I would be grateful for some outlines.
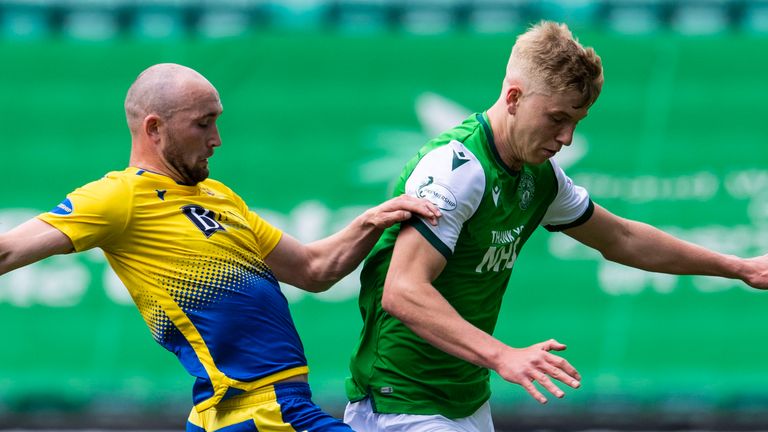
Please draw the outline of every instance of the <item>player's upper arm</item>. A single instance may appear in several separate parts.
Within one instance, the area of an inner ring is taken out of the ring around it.
[[[475,213],[481,202],[486,186],[485,173],[477,157],[460,142],[454,140],[447,144],[432,150],[423,157],[414,168],[405,183],[405,193],[420,198],[425,198],[437,206],[443,212],[436,227],[420,218],[415,218],[410,222],[437,249],[447,258],[453,253],[457,241],[464,224]]]
[[[396,309],[405,304],[419,303],[413,300],[423,294],[422,289],[433,289],[431,284],[442,272],[445,267],[447,260],[425,237],[412,226],[404,226],[400,232],[395,244],[389,268],[386,277],[382,300],[382,307],[391,313],[396,314]]]
[[[50,211],[39,215],[38,219],[49,224],[66,235],[70,240],[74,248],[78,252],[97,247],[107,250],[111,248],[119,247],[119,240],[129,223],[133,205],[133,194],[130,186],[122,174],[113,172],[96,181],[87,184],[71,192],[60,204]]]
[[[264,260],[279,281],[287,283],[297,287],[305,287],[307,284],[305,270],[309,262],[306,247],[299,241],[287,234],[283,233],[276,244],[271,250]]]
[[[0,274],[4,273],[35,262],[55,254],[62,254],[72,252],[73,248],[71,240],[63,233],[49,224],[37,218],[33,218],[11,230],[0,235]]]

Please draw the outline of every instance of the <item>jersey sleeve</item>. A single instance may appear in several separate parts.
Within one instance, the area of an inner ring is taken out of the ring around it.
[[[278,229],[259,216],[258,214],[250,210],[247,217],[257,239],[263,258],[266,258],[276,246],[281,238],[283,233]]]
[[[59,204],[50,211],[37,216],[37,218],[53,226],[69,237],[76,251],[78,252],[97,247],[108,249],[111,241],[124,231],[129,219],[132,197],[128,185],[115,176],[109,174],[101,179],[87,184],[73,191]]]
[[[551,203],[540,224],[550,231],[560,231],[580,225],[587,221],[591,217],[594,210],[594,205],[589,196],[588,192],[584,188],[574,184],[571,178],[569,178],[555,161],[550,159],[558,184],[558,192],[553,202]]]
[[[405,191],[408,195],[429,200],[441,210],[442,214],[437,226],[433,226],[422,217],[414,218],[410,223],[442,254],[447,258],[452,255],[464,223],[473,215],[479,206],[485,190],[485,173],[477,157],[458,141],[452,141],[445,145],[434,149],[421,158],[406,181]]]
[[[247,220],[249,225],[255,236],[262,258],[266,258],[278,243],[282,236],[282,231],[272,225],[262,218],[255,212],[249,209],[243,199],[238,195],[233,192],[231,192],[240,210]]]

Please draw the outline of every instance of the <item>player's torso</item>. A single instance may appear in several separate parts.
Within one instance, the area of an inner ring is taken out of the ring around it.
[[[479,113],[475,118],[475,132],[468,135],[463,131],[447,136],[447,140],[463,139],[462,146],[476,158],[482,168],[485,187],[476,190],[480,194],[478,207],[462,226],[452,255],[448,257],[444,270],[433,284],[450,303],[469,321],[486,331],[493,332],[502,296],[506,288],[514,264],[523,246],[539,224],[557,192],[557,183],[551,165],[546,162],[538,166],[525,165],[521,171],[512,171],[501,161],[485,118]]]
[[[195,389],[195,403],[201,403],[226,385],[223,376],[239,381],[250,382],[292,369],[294,374],[305,372],[306,366],[303,349],[278,282],[264,261],[263,245],[270,242],[259,238],[245,204],[227,188],[217,182],[206,181],[194,186],[175,185],[162,176],[144,174],[141,179],[131,178],[131,211],[124,231],[108,244],[102,246],[111,264],[130,292],[157,342],[176,354],[190,373],[200,378]]]
[[[248,224],[247,216],[229,194],[202,183],[195,186],[176,185],[144,175],[142,179],[136,180],[132,192],[132,212],[125,228],[126,235],[121,236],[112,244],[102,248],[114,255],[132,254],[134,260],[143,261],[148,265],[166,268],[176,267],[172,261],[177,261],[181,266],[186,261],[201,262],[203,258],[220,262],[245,259],[241,251],[252,251],[251,258],[260,258],[258,242]]]

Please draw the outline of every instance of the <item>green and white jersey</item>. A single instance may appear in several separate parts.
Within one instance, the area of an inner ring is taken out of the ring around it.
[[[460,125],[427,143],[405,167],[395,188],[394,195],[406,194],[427,198],[441,209],[443,215],[435,227],[421,219],[409,221],[448,260],[445,268],[433,284],[462,317],[485,332],[493,333],[513,266],[525,242],[539,224],[554,231],[582,224],[592,215],[593,205],[586,191],[575,185],[552,159],[537,166],[525,165],[521,172],[513,171],[500,160],[486,114],[473,114]],[[381,309],[382,292],[394,244],[401,226],[395,225],[385,232],[366,260],[361,276],[360,309],[364,322],[360,340],[351,360],[352,377],[347,380],[347,395],[352,402],[370,396],[374,410],[379,413],[440,414],[449,418],[471,416],[490,396],[489,371],[439,350],[415,334],[407,326]]]

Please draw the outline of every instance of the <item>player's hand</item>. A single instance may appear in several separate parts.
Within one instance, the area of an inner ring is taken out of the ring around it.
[[[765,255],[747,259],[744,260],[745,266],[745,271],[742,280],[750,286],[754,288],[765,290],[768,290],[768,254]]]
[[[581,377],[577,370],[565,359],[549,352],[550,350],[559,351],[565,350],[566,346],[552,339],[524,348],[510,348],[505,354],[500,367],[494,369],[505,380],[519,384],[533,397],[542,404],[546,403],[547,399],[533,383],[536,382],[556,397],[561,398],[565,395],[558,386],[554,384],[551,378],[556,379],[571,387],[576,388],[580,386]]]
[[[402,195],[384,202],[378,206],[368,210],[366,213],[366,222],[381,230],[385,229],[397,223],[410,219],[414,214],[423,217],[431,224],[437,226],[437,221],[441,214],[440,210],[433,204],[425,199],[421,199],[406,195]]]

